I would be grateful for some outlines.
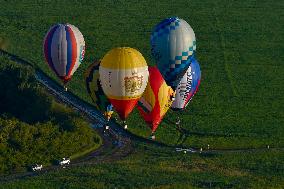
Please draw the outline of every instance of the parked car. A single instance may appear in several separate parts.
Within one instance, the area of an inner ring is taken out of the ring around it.
[[[42,170],[43,166],[42,165],[34,164],[36,165],[32,166],[32,170],[34,171],[38,171]]]
[[[68,164],[69,166],[70,162],[70,158],[61,158],[63,159],[59,161],[59,165],[64,165]]]

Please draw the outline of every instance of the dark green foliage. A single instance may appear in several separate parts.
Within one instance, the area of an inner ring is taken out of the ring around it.
[[[34,72],[31,68],[7,61],[3,56],[0,60],[0,79],[1,83],[0,88],[0,167],[0,174],[7,172],[23,171],[30,165],[36,163],[49,164],[54,160],[70,156],[75,153],[86,150],[100,144],[100,139],[93,130],[89,126],[87,122],[69,108],[55,102],[51,97],[47,95],[43,88],[39,86],[34,77]]]
[[[30,123],[34,123],[48,120],[48,114],[51,107],[52,102],[50,97],[45,94],[42,88],[41,89],[33,76],[35,72],[29,67],[22,66],[15,64],[10,64],[6,59],[1,59],[0,70],[0,79],[1,83],[0,88],[0,105],[1,103],[0,112],[2,114],[11,115],[25,122]]]

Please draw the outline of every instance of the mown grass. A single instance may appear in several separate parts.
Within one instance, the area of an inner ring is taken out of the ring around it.
[[[57,171],[52,171],[44,175],[3,183],[0,188],[101,188],[211,188],[280,188],[284,187],[283,162],[284,153],[271,150],[267,151],[261,151],[254,153],[237,153],[213,155],[177,153],[169,150],[146,146],[136,146],[136,152],[130,156],[117,162],[97,164],[98,165],[88,165],[80,167]]]
[[[204,1],[193,0],[189,1],[152,1],[148,0],[136,1],[94,1],[90,2],[70,1],[63,0],[59,2],[49,2],[35,3],[31,0],[21,4],[16,1],[2,1],[0,11],[0,37],[9,41],[8,51],[18,55],[31,62],[56,80],[44,61],[42,50],[42,42],[45,34],[50,26],[59,22],[68,22],[77,26],[84,35],[86,43],[86,58],[69,84],[69,90],[90,103],[83,81],[83,74],[89,64],[103,56],[111,48],[119,46],[128,46],[138,49],[144,56],[150,65],[155,64],[150,54],[150,36],[152,27],[164,18],[176,15],[188,21],[195,31],[197,38],[197,57],[200,63],[202,71],[202,77],[200,89],[186,111],[182,113],[183,127],[190,132],[204,133],[202,137],[192,134],[181,144],[199,147],[209,144],[214,148],[238,148],[261,147],[268,145],[277,147],[284,146],[283,134],[284,130],[284,99],[283,74],[284,68],[282,63],[284,59],[284,30],[282,25],[284,18],[282,10],[284,3],[280,1],[257,1],[253,0],[243,1],[224,0]],[[165,118],[171,121],[164,121],[157,132],[157,140],[172,144],[179,144],[177,141],[180,135],[171,122],[175,122],[178,113],[170,111]],[[136,134],[148,137],[150,132],[146,125],[142,120],[136,110],[128,118],[128,123],[130,131]]]

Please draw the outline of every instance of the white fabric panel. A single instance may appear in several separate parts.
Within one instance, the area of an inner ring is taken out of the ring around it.
[[[192,73],[190,65],[185,74],[182,78],[179,84],[176,89],[176,92],[175,101],[173,102],[171,107],[173,108],[177,108],[182,109],[184,106],[188,95],[192,86]]]
[[[73,25],[69,24],[67,24],[72,30],[75,36],[77,47],[77,53],[76,62],[73,69],[72,68],[71,75],[75,74],[74,73],[80,65],[81,64],[80,57],[81,54],[80,49],[85,48],[85,43],[84,38],[82,34],[79,30],[78,28]]]
[[[114,96],[119,97],[126,96],[131,98],[132,97],[141,96],[145,89],[147,84],[149,74],[147,66],[145,67],[129,69],[110,69],[100,66],[99,72],[100,74],[100,79],[104,93],[108,96]],[[134,89],[136,90],[131,90],[132,87],[136,88]],[[137,74],[132,74],[135,73]]]
[[[143,96],[139,99],[139,103],[140,101],[146,109],[150,112],[152,111],[153,107],[147,102]]]
[[[180,19],[180,23],[185,27],[183,27],[184,31],[183,32],[187,34],[185,37],[186,43],[184,44],[190,44],[190,46],[193,46],[193,41],[197,40],[195,38],[195,34],[192,28],[187,22],[182,19]],[[196,45],[195,48],[196,50]]]
[[[55,69],[59,75],[60,76],[65,76],[66,72],[67,57],[65,52],[62,51],[67,51],[66,35],[64,25],[60,25],[60,26],[55,32],[52,39],[51,48],[51,55],[53,63]],[[65,39],[65,43],[63,42],[63,38]],[[63,57],[64,55],[65,54],[65,58]]]

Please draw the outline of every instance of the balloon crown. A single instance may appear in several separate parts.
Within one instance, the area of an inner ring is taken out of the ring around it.
[[[157,25],[156,26],[154,30],[154,32],[156,32],[162,28],[164,28],[169,25],[171,24],[169,23],[176,22],[180,22],[180,19],[177,17],[170,17],[168,18],[167,18],[163,20]]]

